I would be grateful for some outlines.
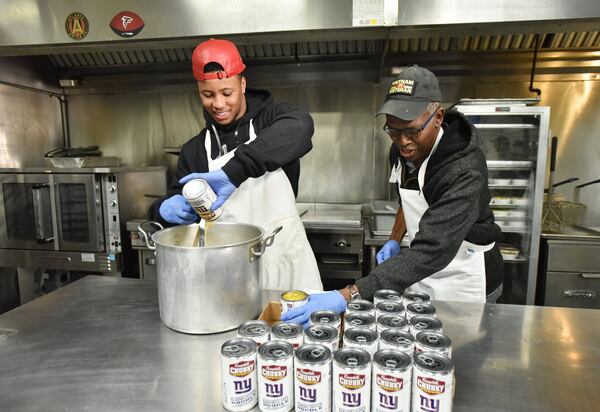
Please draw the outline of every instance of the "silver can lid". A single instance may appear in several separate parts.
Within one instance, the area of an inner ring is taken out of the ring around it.
[[[361,369],[368,365],[371,360],[370,354],[366,351],[362,349],[353,347],[344,347],[336,351],[334,355],[334,361],[339,365],[345,368],[356,369]]]
[[[221,354],[228,357],[245,357],[251,355],[257,351],[256,343],[253,340],[245,338],[236,338],[227,341],[222,345],[221,350]]]
[[[310,320],[311,324],[334,324],[340,321],[340,315],[334,311],[326,310],[321,310],[311,313]]]
[[[373,357],[373,362],[379,367],[387,371],[394,372],[403,372],[409,369],[412,365],[412,358],[408,354],[394,350],[388,349],[384,349],[376,352]]]
[[[404,311],[404,307],[400,302],[388,301],[380,301],[376,306],[376,310],[383,313],[387,313],[392,314],[401,313]]]
[[[430,297],[427,293],[419,292],[405,292],[403,295],[403,299],[404,299],[411,302],[422,302],[426,303],[430,302],[431,298]]]
[[[357,299],[355,300],[351,300],[347,305],[347,310],[358,313],[361,312],[367,312],[372,311],[374,310],[374,306],[372,302],[365,300],[361,299]]]
[[[416,341],[424,347],[427,348],[437,349],[450,348],[452,344],[451,339],[447,336],[441,333],[432,331],[424,331],[418,333],[416,337]]]
[[[309,344],[307,345],[303,345],[298,348],[295,353],[295,356],[297,360],[303,363],[313,365],[318,365],[325,364],[331,361],[332,353],[330,349],[323,345],[319,344]]]
[[[374,299],[380,300],[384,300],[397,301],[397,302],[401,301],[402,295],[401,293],[391,289],[381,289],[377,291],[376,291],[374,295]]]
[[[367,327],[375,324],[375,319],[372,315],[361,313],[350,313],[345,316],[345,323],[354,327]]]
[[[322,324],[312,325],[306,331],[304,335],[313,341],[322,342],[330,342],[338,338],[338,329],[330,325]]]
[[[278,338],[287,339],[291,339],[303,335],[304,331],[301,325],[296,323],[286,322],[281,322],[272,326],[271,331],[272,335]]]
[[[387,328],[402,328],[408,326],[408,322],[404,316],[399,315],[385,314],[387,315],[382,315],[377,319],[377,323]]]
[[[263,359],[275,361],[280,360],[285,360],[290,358],[293,354],[293,348],[291,344],[287,342],[283,341],[270,341],[261,345],[258,351],[258,356]]]
[[[445,356],[438,353],[429,351],[419,352],[414,355],[414,362],[415,366],[427,372],[447,375],[452,372],[454,368],[452,360]]]
[[[270,331],[270,328],[267,322],[263,320],[251,320],[243,323],[239,326],[237,331],[240,336],[247,337],[258,337],[268,335]]]
[[[362,327],[355,328],[349,329],[344,332],[344,342],[350,342],[354,343],[367,345],[377,341],[378,337],[377,333],[373,330]]]
[[[411,318],[409,322],[411,327],[418,330],[429,331],[437,331],[442,329],[442,323],[439,319],[432,316],[418,315],[420,316],[415,316]]]
[[[185,184],[182,190],[183,196],[187,199],[194,199],[199,197],[205,193],[209,184],[203,179],[193,179]]]
[[[428,303],[412,303],[407,305],[407,311],[414,314],[423,315],[430,315],[432,316],[436,314],[436,310],[434,306]]]
[[[408,348],[414,344],[414,339],[413,335],[403,330],[396,328],[391,328],[385,330],[381,332],[380,337],[381,341],[401,348]]]

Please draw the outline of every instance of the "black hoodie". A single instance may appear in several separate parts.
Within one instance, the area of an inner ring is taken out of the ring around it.
[[[377,289],[388,289],[403,290],[409,286],[445,268],[454,258],[463,240],[480,245],[484,245],[500,241],[502,234],[500,229],[494,222],[494,217],[489,205],[491,197],[487,182],[488,175],[485,157],[480,148],[482,141],[474,126],[458,111],[449,111],[445,113],[443,128],[444,132],[438,147],[429,160],[425,174],[423,194],[429,206],[419,224],[419,230],[408,249],[403,249],[398,256],[386,260],[368,275],[356,282],[362,297],[369,299]],[[486,290],[488,294],[500,286],[503,280],[503,261],[497,245],[485,254],[486,268]],[[403,170],[407,169],[406,162],[399,154],[396,146],[392,145],[390,152],[391,163],[402,162]]]
[[[179,157],[176,174],[168,189],[168,196],[153,203],[149,212],[150,218],[168,226],[170,224],[162,219],[159,213],[160,206],[165,199],[175,194],[180,194],[182,186],[178,180],[193,172],[208,172],[208,161],[204,144],[206,129],[210,130],[212,158],[219,156],[219,147],[211,125],[216,127],[222,145],[227,145],[228,152],[237,148],[234,157],[223,166],[223,170],[237,187],[250,177],[258,177],[269,171],[273,171],[282,168],[290,181],[295,195],[298,193],[298,183],[300,172],[300,158],[312,149],[313,121],[309,114],[293,107],[287,103],[275,103],[267,90],[246,89],[247,110],[243,117],[229,125],[222,126],[212,120],[208,112],[204,110],[206,126],[198,135],[192,138],[183,145]],[[257,138],[249,144],[242,144],[249,140],[250,121],[251,119]]]

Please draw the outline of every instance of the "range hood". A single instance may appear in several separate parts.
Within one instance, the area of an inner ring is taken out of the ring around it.
[[[51,5],[35,0],[4,0],[3,14],[0,18],[0,56],[45,56],[63,78],[81,78],[137,72],[165,73],[184,72],[188,82],[191,56],[194,46],[208,37],[226,37],[236,42],[244,59],[253,65],[330,63],[339,72],[340,63],[353,62],[356,70],[378,72],[368,76],[378,78],[382,68],[407,60],[415,62],[430,59],[429,64],[446,64],[440,55],[482,52],[528,54],[522,58],[530,61],[530,54],[537,42],[543,62],[545,52],[584,52],[584,59],[598,59],[595,51],[600,48],[600,3],[595,0],[505,0],[488,4],[475,0],[444,1],[400,0],[262,0],[226,2],[214,0],[193,1],[177,0],[166,3],[161,0],[84,1],[54,0]],[[134,38],[120,38],[109,26],[111,19],[121,11],[133,11],[145,21],[144,27]],[[73,12],[81,13],[87,18],[89,33],[80,40],[69,39],[65,27],[65,19]],[[579,61],[583,58],[579,55],[572,60]]]

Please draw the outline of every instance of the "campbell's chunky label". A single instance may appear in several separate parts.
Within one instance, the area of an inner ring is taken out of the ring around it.
[[[445,382],[430,378],[419,376],[417,376],[417,387],[427,394],[432,395],[438,395],[444,393],[445,389]]]
[[[365,375],[359,374],[339,374],[339,384],[345,388],[351,390],[363,388],[366,380]]]
[[[401,390],[403,387],[403,383],[404,383],[402,378],[396,377],[390,375],[376,374],[376,384],[382,389],[388,392],[395,392]]]
[[[277,381],[282,379],[287,376],[287,367],[283,366],[273,365],[268,365],[266,366],[262,366],[261,375],[265,378],[271,381]]]
[[[238,377],[243,377],[248,375],[254,371],[255,367],[255,363],[252,359],[251,361],[244,361],[229,365],[229,371],[230,375]]]
[[[296,374],[296,378],[301,382],[307,385],[311,385],[318,384],[321,380],[321,372],[316,371],[308,369],[298,369]]]

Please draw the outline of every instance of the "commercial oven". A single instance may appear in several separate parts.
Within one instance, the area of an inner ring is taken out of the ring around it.
[[[125,224],[127,220],[138,217],[145,217],[152,201],[166,192],[166,175],[164,167],[99,167],[94,168],[42,168],[0,169],[0,259],[2,266],[34,268],[77,270],[117,273],[121,271],[126,252],[131,248],[123,247],[128,241]]]

